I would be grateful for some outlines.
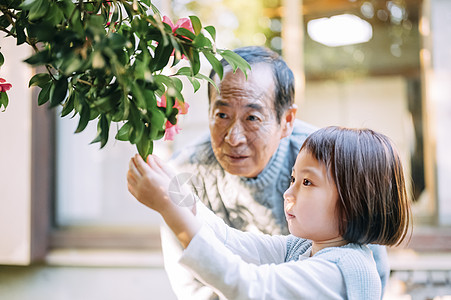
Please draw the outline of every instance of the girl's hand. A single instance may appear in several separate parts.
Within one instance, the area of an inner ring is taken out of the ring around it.
[[[128,189],[133,196],[139,201],[150,208],[160,213],[170,206],[174,205],[169,198],[168,189],[170,181],[176,174],[157,157],[153,155],[149,155],[147,159],[147,163],[138,155],[131,158],[127,175]]]
[[[165,221],[180,241],[182,246],[186,248],[194,236],[199,231],[201,225],[190,210],[186,207],[179,206],[170,200],[168,189],[170,181],[176,174],[157,157],[150,154],[147,159],[147,164],[138,154],[131,158],[127,175],[128,189],[133,196],[142,203],[152,209],[160,213]]]

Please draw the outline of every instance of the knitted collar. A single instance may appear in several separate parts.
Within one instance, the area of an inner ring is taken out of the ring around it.
[[[251,178],[245,177],[241,177],[241,181],[245,184],[251,187],[262,189],[271,184],[275,184],[278,177],[280,173],[282,168],[284,168],[284,162],[286,158],[288,150],[289,142],[288,138],[283,138],[280,143],[275,153],[271,158],[267,165],[261,173],[256,176],[258,177]]]

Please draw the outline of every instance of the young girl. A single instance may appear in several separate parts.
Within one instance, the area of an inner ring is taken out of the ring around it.
[[[398,245],[407,235],[410,218],[410,207],[407,197],[401,162],[399,156],[390,140],[386,136],[367,129],[351,129],[336,127],[326,127],[315,132],[304,142],[292,171],[291,184],[285,194],[285,213],[291,236],[271,236],[239,231],[229,227],[198,201],[191,210],[177,205],[171,200],[167,189],[174,174],[157,157],[149,156],[147,165],[139,156],[132,157],[127,177],[129,191],[142,203],[160,213],[185,249],[180,262],[194,273],[198,278],[228,299],[381,299],[381,284],[371,252],[366,244]]]

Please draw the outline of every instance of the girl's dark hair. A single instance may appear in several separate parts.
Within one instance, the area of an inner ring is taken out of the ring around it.
[[[302,146],[301,151],[308,151],[319,161],[325,164],[330,173],[337,188],[339,197],[336,209],[339,221],[339,231],[343,238],[349,242],[361,244],[375,243],[383,245],[397,245],[402,242],[408,233],[411,216],[410,205],[407,195],[402,165],[398,153],[390,139],[386,136],[368,129],[353,129],[337,127],[326,127],[315,132],[308,137]]]
[[[270,66],[274,77],[275,89],[274,98],[273,98],[277,121],[280,123],[283,114],[294,102],[294,86],[295,82],[293,73],[279,54],[267,48],[259,46],[248,46],[235,49],[234,52],[238,54],[252,66],[262,63]],[[215,88],[209,83],[208,86],[208,95],[210,103]],[[220,63],[225,67],[230,64],[223,58]],[[214,79],[216,73],[212,68],[209,78]]]

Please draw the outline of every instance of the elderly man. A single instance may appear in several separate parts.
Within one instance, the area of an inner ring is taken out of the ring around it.
[[[192,181],[196,192],[203,203],[218,215],[229,225],[240,230],[259,232],[270,234],[288,234],[283,205],[283,193],[288,188],[291,171],[300,148],[306,137],[316,128],[295,118],[297,108],[294,102],[294,78],[292,72],[278,54],[262,47],[245,47],[234,50],[252,66],[247,78],[239,69],[235,74],[229,65],[223,59],[224,75],[221,82],[213,70],[210,76],[217,83],[219,91],[209,85],[209,124],[210,134],[192,146],[184,149],[174,157],[173,161],[178,171],[192,173],[196,177]],[[213,291],[194,279],[192,275],[176,263],[182,249],[169,230],[162,228],[162,244],[166,270],[175,293],[179,299],[213,299],[217,298]],[[376,256],[382,256],[382,262],[378,264],[383,284],[388,273],[385,250],[383,247]]]

